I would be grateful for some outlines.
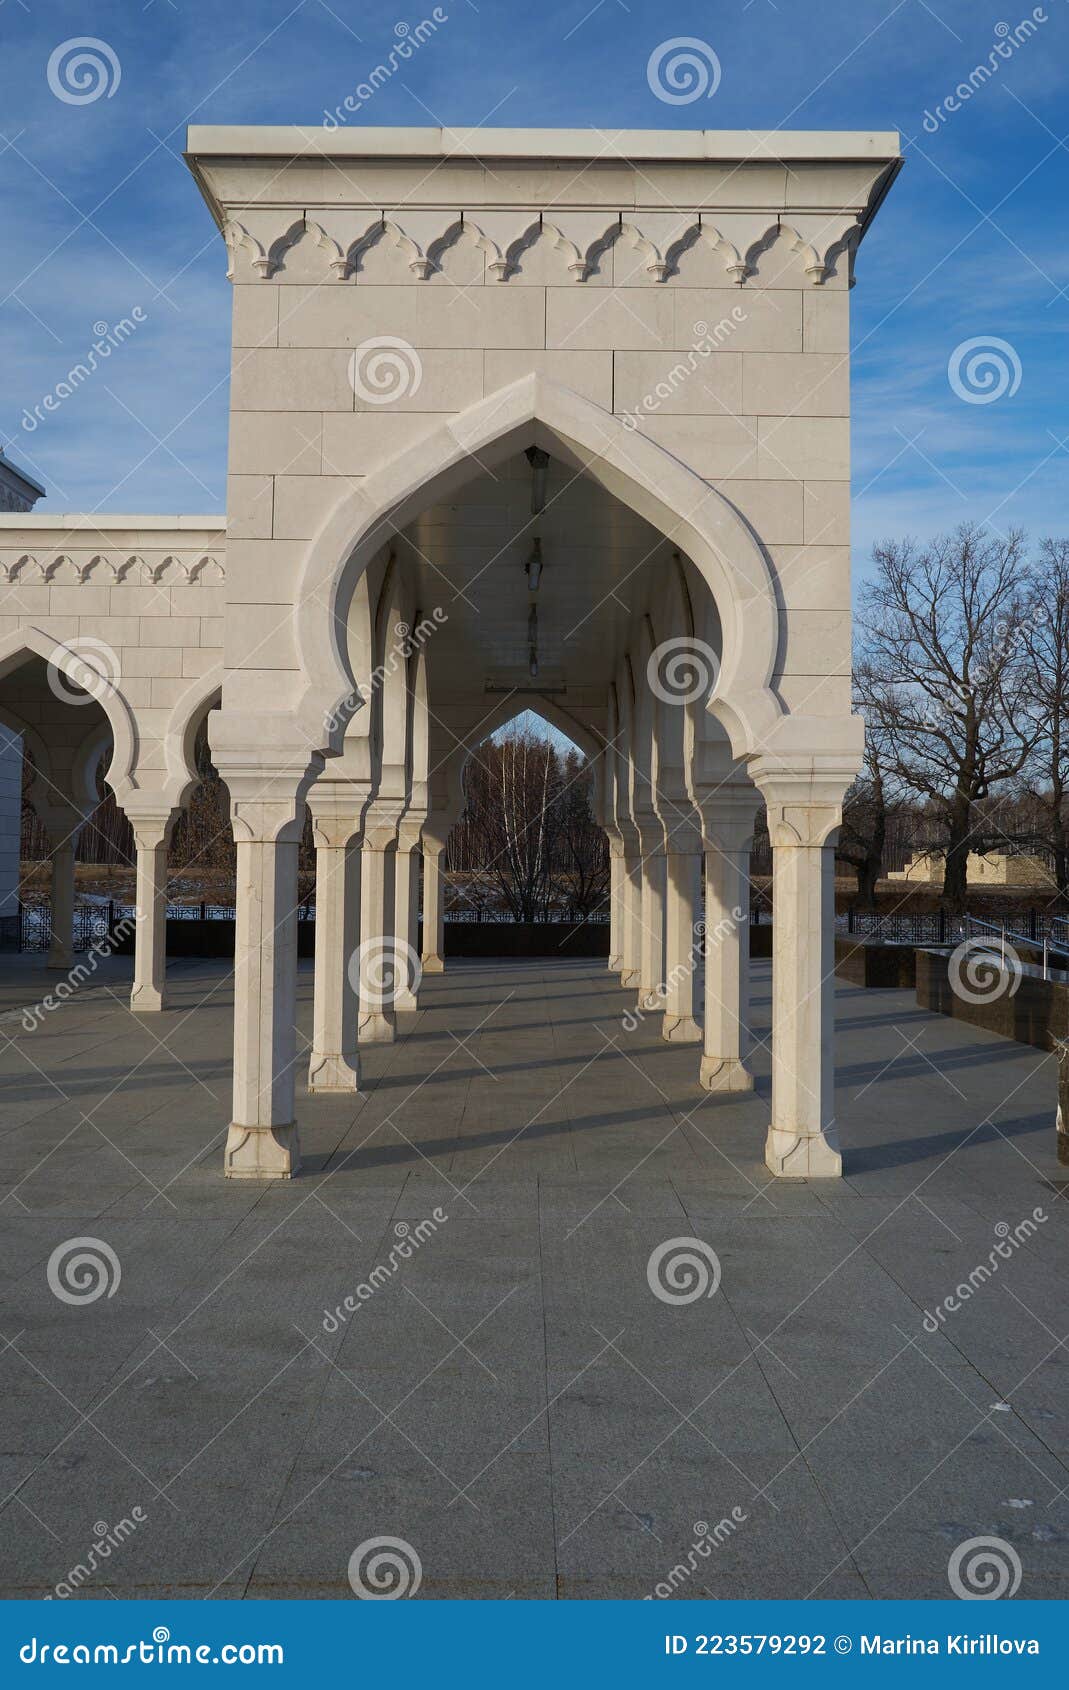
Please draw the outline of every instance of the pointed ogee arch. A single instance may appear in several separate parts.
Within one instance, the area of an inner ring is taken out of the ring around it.
[[[338,635],[354,585],[377,548],[426,508],[524,446],[537,443],[576,466],[665,535],[696,564],[716,601],[723,629],[724,655],[710,707],[723,723],[739,756],[764,744],[785,710],[773,687],[779,634],[776,598],[766,558],[755,537],[728,501],[678,459],[617,417],[565,387],[530,374],[459,413],[380,468],[342,498],[309,547],[295,612],[298,653],[306,683],[298,715],[313,751],[336,752],[340,749],[345,700],[354,682]]]

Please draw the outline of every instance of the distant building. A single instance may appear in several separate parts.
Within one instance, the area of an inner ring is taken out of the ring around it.
[[[38,499],[44,495],[45,490],[35,479],[19,468],[6,456],[4,449],[0,446],[0,511],[15,513],[30,511]]]

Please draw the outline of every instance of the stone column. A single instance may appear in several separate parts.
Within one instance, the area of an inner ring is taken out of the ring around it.
[[[74,959],[75,848],[76,833],[70,833],[52,851],[50,900],[51,910],[51,940],[46,965],[49,970],[67,971],[72,967]]]
[[[237,864],[237,902],[235,973],[233,1118],[224,1151],[227,1178],[290,1178],[301,1167],[295,1106],[298,847],[303,819],[303,795],[273,802],[236,800],[230,779]]]
[[[162,816],[131,816],[136,852],[135,931],[134,975],[129,1008],[135,1013],[158,1012],[166,1008],[166,921],[167,899],[167,850],[174,817],[172,811]]]
[[[444,887],[441,863],[444,845],[435,841],[425,840],[423,846],[423,916],[422,969],[424,974],[435,974],[444,972]]]
[[[695,981],[700,953],[700,936],[696,930],[701,908],[701,876],[702,858],[700,852],[673,850],[666,856],[665,980],[663,1038],[670,1042],[699,1042],[703,1034],[694,1016]]]
[[[766,1146],[766,1162],[775,1174],[792,1177],[833,1177],[842,1172],[834,1118],[834,837],[841,821],[841,802],[848,783],[758,770],[771,759],[760,758],[751,770],[766,798],[773,859],[773,945],[772,1118]]]
[[[618,842],[610,841],[610,889],[609,893],[610,943],[608,971],[619,974],[623,967],[624,894],[625,869],[622,847]]]
[[[420,842],[418,832],[413,836],[403,828],[399,838],[394,860],[394,897],[397,964],[399,974],[393,1008],[398,1012],[413,1012],[418,1010],[418,988],[422,970],[418,945]]]
[[[705,872],[705,939],[704,1040],[699,1082],[707,1090],[733,1092],[751,1091],[754,1081],[745,1061],[749,1050],[749,862],[756,798],[744,801],[735,817],[718,807],[706,829]]]
[[[662,838],[656,843],[644,844],[642,863],[641,930],[641,948],[639,998],[639,1008],[654,1013],[664,1009],[664,924],[666,897],[666,860]]]
[[[365,837],[361,853],[361,906],[359,960],[359,1004],[358,1037],[361,1043],[392,1042],[395,1037],[394,1004],[398,981],[393,899],[393,842]]]
[[[640,854],[625,853],[623,860],[621,914],[622,921],[620,982],[622,987],[638,990],[640,983],[641,967],[642,901],[642,866]]]
[[[358,1092],[360,1077],[357,1037],[358,1008],[355,961],[359,940],[362,807],[345,809],[329,797],[318,797],[315,785],[309,795],[316,849],[315,936],[313,1042],[307,1082],[312,1092]]]

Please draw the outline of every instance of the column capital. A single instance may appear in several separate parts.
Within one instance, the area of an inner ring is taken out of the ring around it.
[[[292,719],[281,715],[233,713],[223,709],[209,713],[208,730],[213,761],[230,794],[232,823],[236,841],[280,844],[299,840],[306,796],[323,769],[323,757],[309,750]]]
[[[746,849],[752,840],[756,815],[761,802],[761,795],[751,783],[742,788],[728,785],[703,799],[699,806],[702,822],[703,841],[706,849],[724,852],[736,852]]]
[[[687,819],[667,826],[664,846],[665,854],[670,857],[683,856],[701,857],[704,850],[704,842],[703,831],[698,822]]]
[[[817,758],[800,759],[796,764],[785,764],[778,759],[759,757],[750,762],[749,771],[765,799],[767,808],[769,837],[774,847],[822,848],[841,824],[843,799],[857,772],[857,765],[840,758],[823,763]]]
[[[167,845],[179,812],[177,808],[155,813],[131,810],[126,804],[123,809],[131,826],[137,850],[151,851]]]
[[[376,851],[386,851],[396,844],[404,809],[404,800],[384,799],[375,798],[368,804],[364,817],[363,847]]]
[[[312,822],[313,839],[316,848],[341,848],[360,840],[368,799],[368,789],[360,787],[357,783],[324,781],[321,776],[309,789],[306,801]]]
[[[643,858],[665,854],[665,830],[657,817],[643,817],[637,821],[636,828],[639,851]]]
[[[421,847],[424,822],[423,816],[405,816],[399,827],[398,834],[398,849],[407,852],[415,851]]]

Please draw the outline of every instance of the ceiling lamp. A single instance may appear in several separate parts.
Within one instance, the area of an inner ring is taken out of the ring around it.
[[[545,506],[547,474],[549,462],[549,454],[540,448],[530,447],[525,452],[532,469],[531,514],[538,515]]]
[[[535,593],[538,591],[543,564],[541,545],[541,540],[538,536],[533,539],[531,553],[526,562],[525,567],[528,579],[529,592]]]

